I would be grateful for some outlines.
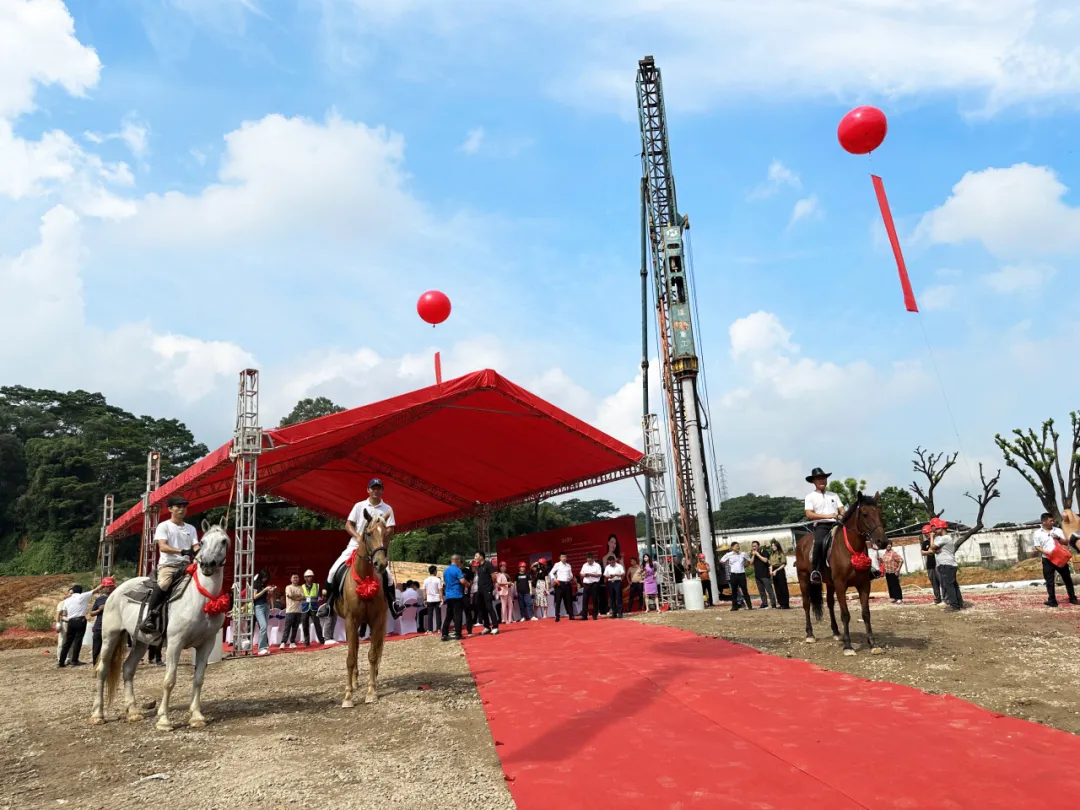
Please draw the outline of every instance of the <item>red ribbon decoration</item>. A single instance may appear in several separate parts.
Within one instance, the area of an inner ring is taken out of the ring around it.
[[[197,563],[193,563],[186,568],[186,573],[192,577],[192,580],[198,592],[209,601],[203,607],[203,612],[211,616],[221,615],[229,610],[230,606],[230,601],[228,593],[222,593],[217,596],[213,595],[202,586],[199,580],[197,571],[198,567]]]
[[[374,598],[379,592],[380,584],[376,578],[370,575],[366,577],[362,578],[358,575],[353,567],[353,565],[358,549],[351,554],[346,563],[349,568],[353,581],[357,583],[355,591],[357,596],[363,600],[369,600]]]
[[[845,544],[851,556],[851,563],[853,568],[858,571],[864,571],[871,568],[871,558],[864,552],[855,552],[850,543],[848,537],[846,526],[842,526],[843,533]]]
[[[905,307],[908,312],[918,312],[917,306],[908,275],[890,208],[886,195],[882,180],[878,175],[871,175],[877,199],[884,223],[896,261],[904,298]]]

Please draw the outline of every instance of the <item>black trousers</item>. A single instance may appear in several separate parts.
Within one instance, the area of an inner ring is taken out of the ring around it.
[[[957,579],[957,567],[955,566],[938,564],[936,569],[941,581],[942,596],[947,605],[954,608],[959,609],[963,606],[962,598]]]
[[[95,629],[92,633],[92,662],[96,667],[102,646],[102,633],[100,629]]]
[[[554,600],[556,622],[560,617],[560,609],[564,607],[567,615],[569,619],[573,619],[574,615],[573,610],[572,586],[568,583],[556,583],[555,588],[555,596]]]
[[[295,643],[301,620],[302,614],[298,612],[290,613],[286,613],[282,637],[279,646],[282,647],[289,643]]]
[[[464,602],[463,598],[445,598],[446,613],[441,628],[441,634],[443,638],[448,638],[451,621],[454,623],[456,637],[460,638],[462,634],[462,625]]]
[[[498,629],[500,622],[498,614],[495,607],[495,596],[493,592],[478,591],[477,595],[478,599],[478,609],[480,612],[480,616],[486,628],[494,629]]]
[[[817,523],[813,528],[814,540],[812,552],[812,570],[821,572],[824,568],[824,552],[825,546],[835,524],[829,523]]]
[[[787,577],[785,569],[781,569],[772,575],[772,579],[777,602],[778,606],[783,609],[788,609],[790,606],[790,598]]]
[[[704,599],[704,603],[707,607],[714,605],[710,578],[701,578],[700,582],[702,586]]]
[[[319,644],[324,644],[324,638],[321,626],[315,609],[311,609],[306,613],[302,614],[303,618],[302,621],[304,641],[306,645],[310,646],[311,640],[311,635],[309,627],[309,623],[314,626],[316,636]]]
[[[1074,585],[1072,580],[1071,573],[1067,565],[1060,567],[1055,566],[1044,556],[1042,562],[1044,579],[1048,595],[1048,602],[1053,605],[1057,605],[1056,594],[1056,582],[1055,575],[1060,574],[1064,583],[1070,601],[1075,599]]]
[[[629,604],[627,608],[627,612],[634,612],[635,599],[637,601],[639,609],[644,609],[645,605],[644,600],[644,583],[638,582],[633,582],[630,584],[629,597]]]
[[[442,602],[427,602],[424,610],[422,614],[424,621],[423,627],[426,627],[428,632],[433,632],[442,626]]]
[[[59,664],[66,665],[69,653],[71,657],[71,664],[80,664],[79,656],[86,627],[86,621],[84,617],[74,617],[68,619],[66,631],[61,651]]]
[[[747,608],[752,610],[752,603],[748,588],[747,578],[745,573],[733,573],[730,574],[730,580],[732,591],[732,595],[733,609],[737,609],[740,605],[740,589]]]
[[[622,582],[607,582],[607,591],[608,603],[610,607],[610,615],[614,618],[621,618],[623,615],[623,592]]]
[[[599,608],[600,582],[586,583],[583,586],[583,597],[581,613],[583,617],[587,616],[590,612],[590,602],[591,604],[591,615],[594,620],[598,619]]]
[[[885,576],[887,583],[888,591],[890,599],[897,600],[903,600],[903,595],[899,575],[895,574],[886,573]]]
[[[942,597],[940,579],[936,566],[927,568],[927,574],[933,590],[935,604],[942,602]]]

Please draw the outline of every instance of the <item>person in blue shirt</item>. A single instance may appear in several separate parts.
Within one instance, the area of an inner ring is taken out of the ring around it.
[[[442,626],[441,641],[450,641],[449,629],[452,619],[455,627],[454,640],[461,640],[465,579],[461,566],[462,560],[460,555],[454,554],[451,559],[451,563],[443,572],[446,612]]]

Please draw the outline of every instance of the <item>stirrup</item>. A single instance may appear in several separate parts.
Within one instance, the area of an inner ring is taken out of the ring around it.
[[[819,570],[815,570],[811,572],[810,579],[811,583],[820,584],[823,580],[822,574]]]

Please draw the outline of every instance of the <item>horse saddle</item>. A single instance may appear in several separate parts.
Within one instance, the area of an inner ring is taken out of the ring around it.
[[[169,604],[179,598],[191,576],[185,572],[174,579],[167,592],[166,598],[159,615],[156,632],[150,640],[155,640],[165,635],[168,622]],[[149,577],[141,577],[132,588],[124,593],[124,597],[130,602],[140,605],[137,627],[141,627],[146,618],[149,599],[153,589],[154,580]]]

